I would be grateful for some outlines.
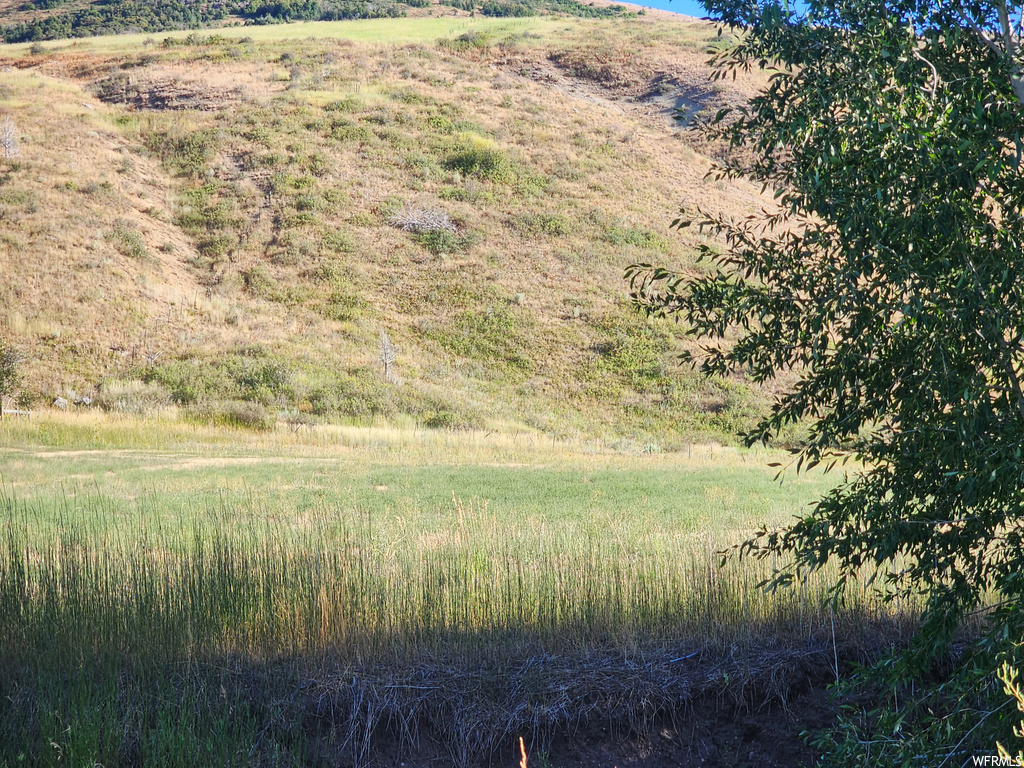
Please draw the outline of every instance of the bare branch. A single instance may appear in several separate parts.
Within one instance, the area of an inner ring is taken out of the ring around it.
[[[981,41],[997,54],[1001,56],[1005,55],[1005,51],[998,45],[990,33],[984,30],[971,18],[965,14],[964,19],[967,24],[978,36]]]
[[[457,232],[457,227],[446,212],[438,208],[421,208],[407,205],[403,211],[392,216],[390,220],[391,225],[406,231],[421,233],[440,231],[445,231],[453,233]]]
[[[1002,31],[1005,47],[1005,53],[1015,60],[1016,56],[1017,46],[1011,26],[1006,2],[1003,0],[997,6],[997,10]]]
[[[914,57],[926,64],[931,70],[933,78],[930,90],[930,96],[934,101],[937,89],[940,83],[940,78],[937,70],[935,66],[921,54],[918,50],[914,49],[913,52]]]

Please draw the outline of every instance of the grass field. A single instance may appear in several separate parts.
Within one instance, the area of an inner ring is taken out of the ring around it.
[[[754,588],[771,564],[731,562],[720,568],[717,552],[749,535],[760,523],[783,523],[829,486],[830,479],[815,474],[774,483],[768,455],[698,445],[676,454],[647,454],[513,435],[345,428],[253,433],[169,423],[68,416],[0,426],[4,547],[0,559],[0,673],[7,696],[0,705],[0,764],[131,764],[227,764],[316,764],[327,753],[364,765],[383,731],[411,747],[424,720],[457,763],[469,765],[519,729],[549,730],[597,711],[619,720],[651,716],[685,691],[734,696],[784,696],[810,655],[826,656],[828,636],[837,631],[844,656],[892,623],[878,605],[860,597],[835,618],[820,603],[822,579],[791,593],[768,595]],[[589,679],[594,664],[604,670],[598,681]],[[698,668],[678,663],[699,656]]]
[[[366,42],[377,44],[433,42],[440,38],[457,36],[471,31],[511,34],[527,32],[545,34],[576,23],[560,17],[529,17],[520,19],[454,16],[421,17],[389,19],[365,19],[330,22],[309,22],[280,25],[224,27],[200,32],[204,37],[213,34],[232,40],[247,38],[260,42],[277,41],[342,40]],[[98,53],[114,53],[138,50],[146,41],[166,39],[182,40],[196,33],[193,29],[149,34],[110,35],[92,38],[61,40],[44,43],[52,52],[75,51]],[[0,55],[26,55],[32,44],[0,45]]]

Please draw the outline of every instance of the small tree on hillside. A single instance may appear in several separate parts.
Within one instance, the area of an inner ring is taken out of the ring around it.
[[[800,377],[745,439],[750,443],[769,440],[792,421],[810,422],[797,468],[858,456],[866,467],[821,499],[810,514],[786,529],[764,531],[742,549],[753,556],[782,556],[790,563],[770,583],[779,587],[831,563],[839,568],[836,596],[867,567],[883,582],[889,595],[924,598],[924,624],[911,650],[891,663],[896,684],[916,677],[945,652],[965,618],[991,599],[989,641],[961,659],[961,672],[979,659],[989,683],[916,692],[922,708],[877,712],[867,719],[879,732],[832,745],[846,765],[960,765],[976,726],[997,724],[977,697],[994,693],[995,656],[1024,631],[1024,205],[1024,98],[1020,41],[1024,12],[1001,1],[809,0],[798,11],[774,2],[707,0],[709,11],[740,32],[737,43],[718,56],[719,75],[756,65],[771,72],[767,87],[746,108],[717,115],[711,130],[754,157],[748,167],[719,169],[724,176],[746,175],[777,191],[777,210],[736,222],[700,210],[675,224],[694,224],[722,235],[725,252],[702,248],[715,268],[695,279],[647,264],[629,268],[636,303],[650,313],[680,316],[703,345],[692,360],[711,376],[744,373],[760,383],[794,369]]]
[[[20,152],[17,127],[10,115],[5,115],[0,121],[0,147],[4,154],[4,159],[9,160],[17,156]]]
[[[396,358],[395,348],[389,336],[385,331],[381,331],[379,339],[379,354],[380,360],[383,366],[383,374],[388,381],[393,381],[392,368]]]
[[[20,352],[14,347],[0,340],[0,397],[11,397],[20,385],[20,367],[23,358]]]

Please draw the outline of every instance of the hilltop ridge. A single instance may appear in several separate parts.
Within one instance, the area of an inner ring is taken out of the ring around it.
[[[641,8],[632,9],[604,0],[585,3],[580,0],[465,0],[385,0],[381,1],[357,0],[223,0],[213,3],[195,0],[52,0],[0,0],[0,39],[9,43],[40,41],[135,32],[155,33],[176,30],[226,27],[244,25],[270,25],[302,21],[326,21],[397,18],[438,14],[446,16],[525,17],[551,13],[588,18],[609,18],[647,13]]]

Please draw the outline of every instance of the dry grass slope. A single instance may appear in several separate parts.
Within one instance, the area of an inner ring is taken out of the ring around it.
[[[28,353],[26,399],[43,405],[59,395],[89,395],[112,410],[175,408],[193,418],[268,424],[283,412],[298,419],[409,418],[439,427],[511,425],[566,434],[623,435],[664,443],[729,432],[762,408],[767,396],[741,381],[719,384],[698,380],[673,362],[685,342],[678,327],[648,324],[630,313],[621,270],[634,260],[657,261],[692,270],[693,235],[670,232],[667,225],[687,199],[739,215],[763,203],[753,188],[704,179],[709,163],[670,116],[673,106],[698,109],[745,98],[747,83],[726,91],[710,82],[704,61],[716,30],[691,21],[640,18],[610,22],[547,18],[531,20],[463,20],[451,36],[423,43],[354,41],[337,34],[380,22],[298,25],[307,37],[287,40],[294,27],[261,29],[257,40],[243,30],[171,36],[165,41],[98,40],[62,45],[33,56],[24,45],[0,49],[1,64],[12,69],[0,92],[0,112],[12,115],[20,131],[20,154],[1,165],[0,333]],[[397,213],[440,212],[452,226],[413,232],[394,224]],[[393,340],[398,353],[390,380],[382,376],[378,346],[382,330]],[[438,28],[438,18],[393,21],[396,38]]]

